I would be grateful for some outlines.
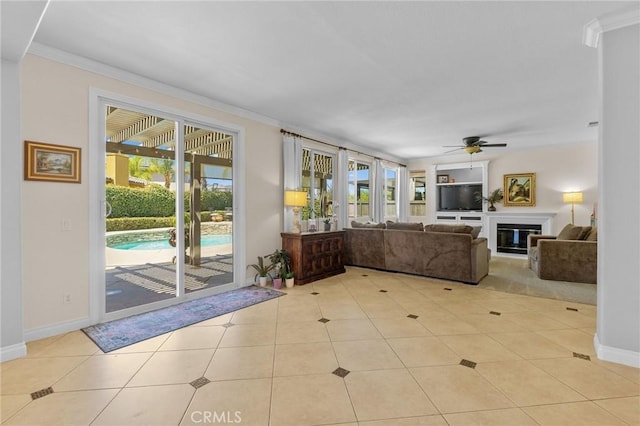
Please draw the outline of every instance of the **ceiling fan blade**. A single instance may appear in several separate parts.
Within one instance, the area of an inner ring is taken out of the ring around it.
[[[505,143],[502,143],[498,144],[482,144],[482,147],[505,147],[508,145]]]
[[[458,147],[458,148],[451,150],[445,151],[444,154],[450,153],[456,151],[458,151],[464,149],[464,147]]]

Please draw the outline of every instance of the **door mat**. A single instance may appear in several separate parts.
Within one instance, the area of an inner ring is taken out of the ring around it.
[[[85,334],[98,345],[103,352],[110,352],[135,343],[206,320],[284,295],[285,293],[270,289],[254,286],[250,286],[214,295],[145,313],[88,327],[81,329]]]

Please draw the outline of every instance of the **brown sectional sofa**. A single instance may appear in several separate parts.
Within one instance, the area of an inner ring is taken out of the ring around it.
[[[557,236],[547,235],[528,235],[528,252],[529,266],[541,279],[587,283],[596,283],[597,279],[597,229],[589,226],[582,227],[568,224]]]
[[[420,275],[476,284],[488,274],[489,257],[486,238],[474,238],[472,227],[463,225],[428,225],[423,229],[422,225],[410,227],[398,225],[417,225],[415,224],[379,224],[378,227],[345,228],[345,264]]]

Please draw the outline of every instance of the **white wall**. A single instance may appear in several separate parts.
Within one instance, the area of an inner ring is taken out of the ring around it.
[[[601,216],[598,249],[598,310],[596,342],[596,350],[599,358],[640,367],[640,185],[640,24],[603,33],[600,49],[600,80],[602,96],[601,113],[600,160]]]
[[[474,155],[474,161],[490,160],[488,168],[488,191],[503,187],[503,178],[505,174],[527,173],[536,173],[536,207],[506,207],[500,203],[496,204],[497,211],[520,212],[557,212],[554,222],[554,232],[558,232],[562,227],[571,221],[570,205],[562,203],[562,193],[569,191],[582,191],[584,195],[584,203],[575,205],[575,224],[580,225],[589,225],[591,212],[598,198],[597,151],[597,143],[593,141],[567,145],[555,146],[529,150],[521,150],[501,153],[499,148],[489,152]],[[448,156],[411,161],[408,165],[408,170],[429,170],[430,165],[437,164],[469,162],[469,155]],[[431,223],[435,220],[429,214],[424,218],[411,218]],[[427,190],[433,187],[427,181]]]
[[[2,142],[0,146],[0,271],[1,329],[0,334],[1,360],[23,356],[26,352],[23,335],[23,316],[21,276],[22,263],[21,248],[21,221],[20,198],[22,174],[22,143],[20,133],[20,95],[19,91],[20,67],[18,63],[2,60],[1,77],[1,97]]]
[[[241,126],[245,129],[246,177],[246,240],[243,245],[247,261],[252,261],[256,256],[271,252],[281,244],[279,233],[282,221],[282,139],[277,127],[237,116],[206,106],[32,55],[27,55],[23,61],[21,75],[23,139],[73,146],[82,148],[82,184],[73,184],[27,181],[22,182],[23,254],[24,324],[25,332],[44,327],[89,317],[89,260],[91,253],[89,238],[90,229],[88,181],[89,171],[97,165],[88,164],[89,141],[89,88],[96,88]],[[61,220],[70,220],[71,232],[61,232]],[[73,302],[63,304],[63,294],[71,294]]]

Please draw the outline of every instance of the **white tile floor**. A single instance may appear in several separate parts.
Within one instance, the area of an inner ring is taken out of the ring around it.
[[[593,306],[493,291],[451,282],[349,267],[346,274],[287,290],[288,295],[106,354],[102,352],[80,331],[28,343],[29,356],[1,364],[2,424],[14,425],[167,425],[190,424],[312,425],[640,425],[640,370],[597,360],[593,348],[596,310]],[[51,387],[54,392],[32,401],[30,393]],[[209,382],[197,389],[189,383],[204,376]],[[343,378],[331,373],[340,367],[349,371]],[[475,369],[460,364],[462,359],[476,363]],[[590,361],[574,357],[574,352],[590,356]]]

